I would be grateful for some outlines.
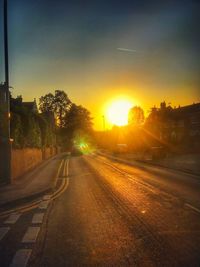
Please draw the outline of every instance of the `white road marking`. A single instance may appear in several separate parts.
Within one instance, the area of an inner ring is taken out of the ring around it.
[[[10,267],[26,267],[28,263],[28,261],[31,255],[32,251],[31,249],[21,249],[17,251],[15,255],[11,264],[10,263]]]
[[[39,205],[39,209],[47,209],[50,202],[48,201],[42,201]]]
[[[43,222],[44,214],[45,213],[38,213],[34,214],[32,221],[33,224],[42,223]]]
[[[22,240],[23,243],[32,243],[36,242],[36,240],[40,230],[40,227],[29,227]]]
[[[193,206],[188,203],[184,203],[186,204],[184,205],[195,211],[199,213],[200,213],[200,209],[197,208]]]
[[[45,195],[43,198],[43,200],[50,200],[51,199],[51,195]]]
[[[0,227],[0,242],[7,233],[10,229],[9,227]]]
[[[10,215],[7,219],[7,220],[4,221],[5,224],[15,224],[20,217],[22,215],[18,213],[14,213]]]

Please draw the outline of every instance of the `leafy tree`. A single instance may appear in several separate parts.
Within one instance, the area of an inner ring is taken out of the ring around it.
[[[21,117],[20,115],[16,113],[12,113],[11,116],[11,129],[10,127],[11,132],[11,136],[14,141],[14,147],[18,148],[22,147],[24,135],[23,137],[23,127],[21,119]]]
[[[77,139],[77,136],[79,136],[78,140],[79,139],[84,138],[92,133],[92,119],[89,111],[85,108],[81,106],[79,106],[73,103],[68,111],[65,116],[64,121],[64,127],[61,132],[61,141],[62,145],[70,147],[71,146],[74,139]]]
[[[131,108],[129,112],[129,116],[128,121],[129,121],[129,125],[138,126],[142,125],[144,122],[144,112],[142,108],[138,106],[135,106]]]
[[[64,91],[59,90],[55,90],[55,94],[54,95],[50,93],[43,96],[39,99],[39,108],[41,112],[54,112],[56,116],[57,120],[57,123],[60,128],[64,127],[65,121],[65,116],[69,109],[70,109],[71,103],[71,102],[67,95]]]
[[[46,145],[46,141],[43,140],[46,139],[47,132],[45,132],[45,137],[44,135],[44,131],[40,130],[44,128],[46,129],[47,127],[47,123],[43,119],[42,123],[40,119],[40,114],[38,114],[34,112],[26,106],[24,105],[22,100],[22,96],[18,96],[17,98],[11,98],[10,104],[11,108],[11,138],[13,138],[14,139],[13,146],[17,148],[30,147],[40,147],[45,143]]]
[[[64,91],[57,90],[55,91],[54,102],[54,106],[56,114],[58,119],[58,123],[61,128],[64,127],[65,123],[65,117],[67,113],[71,106],[71,102],[67,95]]]
[[[50,132],[57,132],[57,141],[60,145],[65,146],[71,144],[72,140],[77,133],[82,136],[82,133],[87,133],[91,132],[92,126],[92,119],[88,110],[81,106],[76,105],[72,103],[65,92],[60,90],[56,90],[54,94],[49,93],[39,99],[39,108],[42,113],[42,115],[46,120],[45,116],[52,112],[54,113],[56,118],[58,128],[51,131],[44,127],[44,123],[40,123],[40,127],[42,136],[42,144],[48,144],[53,142],[54,136],[51,136]]]
[[[92,128],[92,119],[89,111],[85,108],[79,105],[79,106],[75,104],[72,104],[70,109],[69,110],[66,114],[65,119],[65,125],[64,123],[65,128],[71,132],[72,133],[77,130],[82,130],[86,132],[90,132]]]
[[[54,95],[50,93],[46,94],[45,96],[41,96],[39,100],[39,108],[42,113],[49,112],[53,112],[54,110]]]
[[[40,148],[42,144],[41,132],[37,119],[37,117],[33,116],[29,116],[28,121],[28,131],[26,137],[26,146],[31,147],[35,147]]]
[[[41,133],[42,143],[42,147],[47,147],[54,146],[55,144],[55,138],[56,140],[55,133],[55,128],[54,117],[52,121],[53,114],[50,112],[44,112],[46,113],[42,113],[37,116],[37,121],[38,121]]]

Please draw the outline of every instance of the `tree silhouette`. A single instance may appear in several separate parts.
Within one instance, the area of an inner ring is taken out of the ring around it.
[[[49,112],[53,112],[55,111],[54,108],[54,95],[51,93],[46,94],[45,96],[41,96],[39,100],[39,110],[43,113]]]
[[[128,119],[129,125],[135,126],[139,126],[143,124],[144,122],[144,112],[142,108],[138,106],[135,106],[130,109]]]
[[[72,104],[70,108],[66,114],[65,119],[65,123],[64,125],[66,129],[72,133],[76,131],[77,130],[82,130],[86,132],[90,132],[92,128],[92,119],[89,111],[85,108],[81,106],[75,105],[77,104]]]
[[[71,104],[71,102],[67,95],[64,91],[60,90],[55,90],[55,94],[54,95],[50,93],[49,93],[44,96],[40,97],[39,102],[39,107],[40,111],[44,113],[47,112],[53,112],[55,115],[57,123],[60,128],[64,127],[65,122],[65,118],[66,114],[70,108]]]

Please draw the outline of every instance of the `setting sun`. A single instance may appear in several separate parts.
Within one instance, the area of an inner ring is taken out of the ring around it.
[[[120,100],[116,100],[109,105],[107,109],[106,116],[109,122],[114,125],[121,126],[126,125],[128,122],[128,114],[130,109],[133,105],[133,104],[130,100],[124,99],[118,99]]]

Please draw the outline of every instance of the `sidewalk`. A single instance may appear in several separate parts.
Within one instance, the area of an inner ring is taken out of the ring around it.
[[[98,152],[98,153],[111,158],[115,160],[119,160],[124,163],[133,164],[134,162],[138,162],[151,165],[153,166],[157,166],[180,171],[198,176],[199,176],[200,179],[200,156],[199,154],[195,155],[179,155],[169,158],[161,160],[153,160],[149,157],[138,157],[138,155],[129,154],[115,155],[114,155],[107,153]]]
[[[38,166],[33,169],[10,185],[2,185],[0,188],[0,211],[6,207],[8,207],[12,205],[16,205],[23,202],[23,201],[32,200],[39,197],[45,193],[50,191],[54,188],[55,184],[56,175],[58,170],[59,162],[60,164],[62,155],[58,155],[54,157],[43,162]]]
[[[166,158],[159,160],[151,160],[150,163],[169,168],[179,170],[185,172],[191,173],[199,176],[200,178],[200,154],[186,154],[182,155],[172,155],[167,158]]]

